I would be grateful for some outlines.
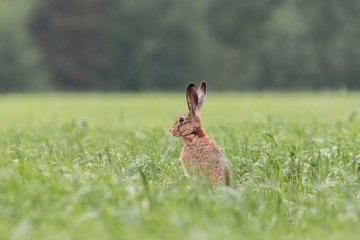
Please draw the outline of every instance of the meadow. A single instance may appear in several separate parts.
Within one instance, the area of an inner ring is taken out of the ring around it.
[[[187,112],[184,94],[177,93],[109,94],[50,94],[0,95],[0,239],[207,239],[357,239],[360,234],[360,93],[213,93],[209,92],[202,113],[203,122],[208,134],[215,140],[222,149],[230,163],[234,177],[241,187],[221,187],[213,189],[202,179],[184,176],[179,158],[183,140],[171,138],[168,130],[179,115]]]

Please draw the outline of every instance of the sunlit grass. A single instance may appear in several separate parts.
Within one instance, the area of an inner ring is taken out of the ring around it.
[[[147,126],[163,126],[172,122],[178,115],[187,111],[184,94],[165,93],[157,94],[87,94],[83,95],[71,94],[11,95],[0,96],[0,106],[2,113],[0,120],[0,127],[6,127],[10,124],[31,126],[48,122],[61,122],[73,119],[83,119],[88,123],[97,125],[118,124],[143,128]],[[240,123],[247,121],[252,121],[257,118],[262,119],[270,118],[295,119],[302,121],[307,121],[314,118],[319,121],[327,121],[332,119],[350,116],[353,112],[357,113],[360,109],[359,99],[360,95],[355,93],[317,93],[308,94],[304,93],[282,94],[258,93],[254,94],[248,93],[227,93],[219,94],[209,92],[202,115],[206,118],[205,124],[210,123],[212,125]]]
[[[201,180],[184,176],[179,159],[182,143],[180,139],[171,139],[167,130],[179,114],[187,112],[184,94],[141,94],[31,95],[0,95],[0,230],[2,239],[315,239],[355,239],[359,236],[360,198],[359,174],[360,168],[360,119],[358,115],[360,95],[356,93],[284,94],[209,94],[202,113],[204,124],[209,134],[222,148],[232,167],[235,179],[241,184],[240,190],[235,188],[220,188],[212,190]]]

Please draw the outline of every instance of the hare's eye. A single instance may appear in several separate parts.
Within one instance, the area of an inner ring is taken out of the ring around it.
[[[182,116],[178,119],[179,123],[183,123],[185,120],[186,119]]]

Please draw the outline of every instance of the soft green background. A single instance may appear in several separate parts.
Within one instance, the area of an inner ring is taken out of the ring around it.
[[[156,126],[164,129],[175,120],[177,116],[188,111],[184,95],[174,93],[168,94],[163,93],[121,94],[57,94],[0,95],[0,107],[2,111],[0,122],[1,127],[12,125],[27,126],[38,125],[48,121],[56,123],[73,119],[81,119],[95,126],[110,124],[115,127],[128,127],[134,125],[138,128],[144,129]],[[345,118],[349,115],[356,113],[360,110],[359,93],[338,93],[325,92],[321,93],[229,93],[225,94],[209,93],[202,113],[205,119],[204,124],[220,125],[229,123],[236,124],[263,118],[276,118],[303,121],[308,121],[314,118],[319,121],[334,121],[341,118]]]
[[[321,0],[307,1],[285,0],[136,0],[0,0],[0,92],[47,91],[151,91],[168,90],[179,91],[190,82],[205,80],[216,90],[257,91],[285,91],[336,90],[343,89],[360,90],[360,46],[359,42],[360,28],[360,2],[356,0]]]

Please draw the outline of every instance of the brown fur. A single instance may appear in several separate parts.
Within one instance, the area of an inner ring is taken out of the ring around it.
[[[187,91],[187,96],[189,111],[188,115],[183,115],[175,122],[170,130],[171,134],[176,137],[183,137],[184,144],[181,155],[182,163],[186,174],[196,175],[204,177],[208,177],[212,185],[225,185],[231,176],[229,166],[223,154],[215,142],[207,136],[204,128],[203,128],[200,116],[200,109],[205,99],[206,91],[206,84],[203,82],[197,91],[198,93],[194,92],[194,85],[190,84]],[[198,94],[199,96],[199,102],[198,99]]]

